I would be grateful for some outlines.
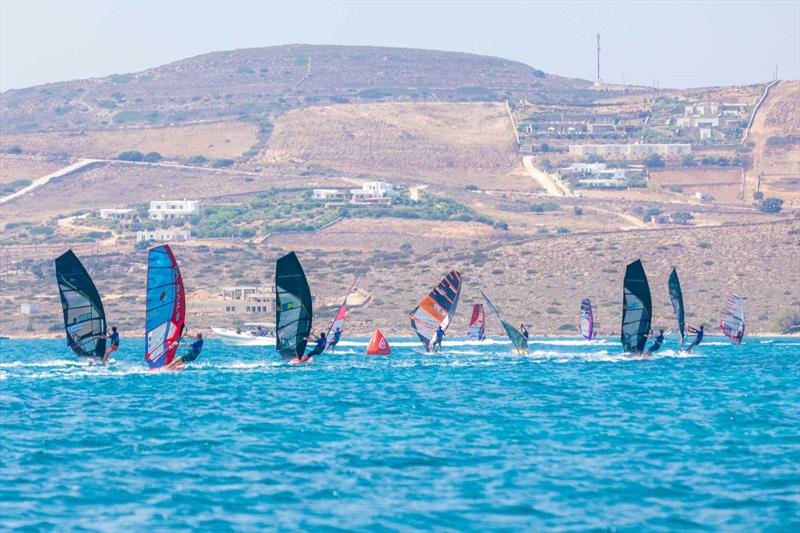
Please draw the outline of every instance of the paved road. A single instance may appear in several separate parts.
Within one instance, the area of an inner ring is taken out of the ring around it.
[[[96,159],[83,159],[77,162],[34,180],[31,184],[15,192],[0,198],[0,204],[2,204],[24,195],[47,183],[52,179],[64,176],[74,172],[79,171],[103,161]]]

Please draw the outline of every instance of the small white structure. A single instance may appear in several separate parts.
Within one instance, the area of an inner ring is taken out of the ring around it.
[[[135,210],[128,208],[105,208],[99,210],[99,219],[124,220],[128,220],[134,218],[135,214]]]
[[[715,198],[712,194],[703,192],[696,192],[694,197],[698,200],[703,201],[713,201]]]
[[[191,240],[191,234],[189,230],[181,229],[163,229],[159,228],[151,231],[147,230],[136,232],[136,242],[151,241],[159,242],[174,241],[187,241]]]
[[[347,191],[340,189],[313,189],[313,199],[317,200],[328,201],[343,201],[347,199]]]
[[[367,182],[362,185],[361,189],[351,189],[351,202],[358,204],[378,204],[391,205],[395,190],[392,184],[385,182],[376,181],[374,182]]]
[[[20,306],[20,313],[24,315],[30,316],[36,314],[39,309],[37,303],[22,303]]]
[[[666,157],[674,157],[691,154],[692,150],[691,144],[676,143],[674,144],[591,144],[569,145],[569,154],[575,156],[584,156],[594,155],[604,157],[633,158],[645,157],[656,154]]]
[[[200,201],[185,200],[156,200],[150,202],[150,207],[148,211],[149,218],[152,220],[166,220],[171,219],[184,218],[200,214]]]

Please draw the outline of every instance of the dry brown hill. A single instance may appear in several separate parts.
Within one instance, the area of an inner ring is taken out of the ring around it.
[[[492,57],[460,53],[410,49],[352,46],[287,45],[209,53],[136,73],[117,74],[103,78],[68,81],[6,92],[1,95],[2,131],[73,130],[108,128],[139,124],[164,124],[236,118],[256,119],[261,115],[300,106],[329,103],[392,101],[500,101],[510,98],[525,98],[532,101],[589,102],[597,96],[589,82],[550,75],[518,62]]]
[[[496,103],[449,104],[443,103],[379,103],[314,107],[288,112],[276,121],[264,158],[265,162],[297,161],[349,171],[420,177],[432,174],[466,177],[470,175],[505,174],[519,165],[513,128],[505,105]]]

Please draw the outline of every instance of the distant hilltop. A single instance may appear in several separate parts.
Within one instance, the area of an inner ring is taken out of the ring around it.
[[[591,82],[548,74],[522,63],[494,57],[462,53],[412,49],[357,46],[287,45],[209,53],[136,73],[116,74],[107,77],[62,82],[5,92],[2,99],[2,132],[103,129],[135,125],[158,125],[222,119],[246,119],[308,105],[386,101],[434,101],[455,102],[520,100],[544,103],[588,103],[599,97]]]

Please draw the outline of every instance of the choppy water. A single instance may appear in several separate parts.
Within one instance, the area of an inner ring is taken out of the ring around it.
[[[360,355],[365,343],[347,343],[341,355],[320,358],[312,365],[284,366],[270,348],[232,348],[211,339],[198,362],[180,374],[150,374],[142,361],[140,341],[125,340],[112,368],[88,367],[68,356],[61,341],[0,341],[0,529],[125,531],[306,529],[407,530],[579,530],[605,528],[624,530],[797,530],[800,526],[800,340],[750,339],[740,347],[712,337],[691,357],[667,350],[653,360],[628,360],[612,340],[589,344],[576,340],[537,340],[530,356],[512,356],[506,343],[455,342],[443,357],[419,356],[411,339],[393,343],[395,354],[385,359]]]

